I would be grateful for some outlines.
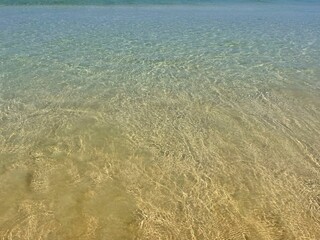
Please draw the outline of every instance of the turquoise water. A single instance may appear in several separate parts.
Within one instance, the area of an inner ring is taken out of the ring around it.
[[[142,5],[146,4],[151,5],[161,5],[165,4],[174,5],[180,5],[184,4],[193,5],[208,5],[206,4],[215,5],[219,5],[243,3],[258,4],[270,4],[268,3],[275,4],[297,4],[301,5],[308,4],[314,4],[319,5],[319,0],[258,0],[0,0],[0,4],[11,5],[19,5],[23,4],[32,5],[42,4],[47,5],[80,5],[124,5],[124,4],[131,5]]]
[[[225,5],[215,6],[65,6],[0,6],[0,239],[320,239],[320,120],[320,7],[306,4],[292,5],[265,4]]]

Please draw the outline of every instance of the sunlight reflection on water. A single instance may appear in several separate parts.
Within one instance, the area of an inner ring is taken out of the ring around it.
[[[239,7],[195,8],[179,6],[173,7],[0,7],[0,236],[5,239],[281,239],[320,239],[319,224],[320,95],[319,88],[320,70],[318,61],[320,54],[320,15],[318,9]]]

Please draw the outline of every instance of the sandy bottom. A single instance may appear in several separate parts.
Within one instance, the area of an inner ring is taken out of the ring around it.
[[[118,9],[114,17],[107,9],[95,9],[96,20],[88,17],[93,15],[87,12],[71,17],[72,8],[64,9],[28,8],[18,20],[15,14],[22,10],[11,8],[4,11],[11,16],[0,20],[11,26],[2,31],[8,42],[0,43],[6,60],[1,62],[0,89],[0,239],[107,239],[114,240],[137,239],[237,239],[241,240],[256,239],[320,239],[320,102],[318,57],[319,29],[312,26],[296,25],[291,15],[289,26],[298,28],[296,35],[290,30],[284,32],[281,25],[274,25],[266,39],[270,46],[259,40],[251,42],[249,36],[260,33],[263,40],[264,29],[238,27],[239,21],[248,18],[247,11],[233,18],[226,17],[205,25],[205,20],[212,14],[198,9],[192,17],[197,24],[186,29],[190,10],[152,10],[152,15],[159,18],[156,23],[146,21],[149,11],[141,10],[145,15],[136,18],[133,9]],[[81,24],[97,26],[100,18],[114,19],[125,29],[109,29],[109,22],[99,30]],[[55,14],[62,14],[61,22],[50,25]],[[37,39],[28,43],[29,48],[22,48],[27,45],[19,35]],[[260,24],[273,23],[273,17],[266,15],[266,21],[257,20]],[[164,39],[157,45],[152,42],[158,33]],[[133,34],[125,27],[133,25],[140,29]],[[33,23],[22,19],[33,19],[33,11],[40,11]],[[210,33],[210,29],[218,35],[207,35],[205,41],[202,33]],[[284,37],[281,41],[274,37],[282,33]],[[78,35],[76,41],[69,25]],[[113,33],[110,38],[106,38],[105,31]],[[181,19],[171,26],[172,19]],[[47,35],[40,29],[49,28]],[[39,41],[37,32],[44,34]],[[305,22],[314,22],[310,16]],[[140,25],[145,25],[145,34]],[[88,30],[78,32],[81,27]]]

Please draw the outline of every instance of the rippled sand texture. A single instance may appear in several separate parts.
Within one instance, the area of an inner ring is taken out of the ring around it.
[[[0,7],[0,239],[108,239],[112,240],[139,239],[320,239],[320,9],[304,7],[246,7],[237,8],[142,7],[95,8],[91,7]]]

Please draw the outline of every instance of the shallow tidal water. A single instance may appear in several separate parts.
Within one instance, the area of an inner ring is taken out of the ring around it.
[[[320,239],[320,6],[252,5],[254,4],[221,6],[118,6],[92,7],[86,6],[0,7],[0,239],[211,239]]]

